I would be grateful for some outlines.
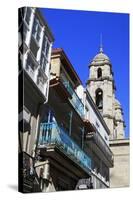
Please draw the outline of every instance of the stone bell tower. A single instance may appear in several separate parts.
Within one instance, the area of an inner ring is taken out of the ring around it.
[[[110,139],[123,138],[124,136],[124,127],[123,114],[122,109],[120,104],[117,99],[116,101],[115,94],[115,84],[113,76],[112,67],[109,57],[105,54],[104,55],[103,49],[101,44],[101,46],[99,52],[93,59],[89,65],[90,73],[89,78],[87,82],[87,88],[91,96],[96,104],[106,123],[110,131]]]

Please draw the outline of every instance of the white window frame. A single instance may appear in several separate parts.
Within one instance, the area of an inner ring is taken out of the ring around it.
[[[44,72],[45,70],[48,62],[50,47],[50,43],[47,36],[45,34],[43,40],[41,55],[40,64],[40,65],[43,70]],[[48,50],[47,56],[46,53],[47,46],[47,44],[49,49]],[[43,63],[42,60],[42,56],[43,58]]]
[[[24,16],[24,20],[28,26],[29,26],[31,18],[31,15],[32,11],[30,7],[26,7],[25,9]],[[29,20],[28,23],[26,19],[28,11],[28,10],[30,10]]]
[[[41,42],[40,41],[42,28],[38,19],[37,20],[36,16],[33,23],[32,34],[37,43]],[[38,32],[39,30],[40,28],[40,33]],[[39,36],[39,39],[37,39],[38,37]],[[34,31],[34,29],[35,29],[35,30]],[[38,35],[38,34],[39,34],[40,35]]]
[[[48,61],[45,55],[43,53],[41,56],[40,65],[41,69],[45,72],[45,71]],[[43,58],[42,59],[42,57],[43,57]]]

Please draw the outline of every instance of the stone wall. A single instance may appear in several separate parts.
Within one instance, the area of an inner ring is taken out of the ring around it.
[[[119,139],[110,141],[110,146],[112,151],[114,155],[114,167],[110,169],[110,186],[111,188],[124,187],[128,187],[130,183],[129,184],[130,168],[130,152],[129,143],[129,139],[124,139],[118,140]]]

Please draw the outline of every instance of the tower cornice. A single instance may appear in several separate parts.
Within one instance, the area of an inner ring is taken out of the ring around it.
[[[100,62],[93,61],[89,64],[89,68],[92,66],[99,66],[110,65],[108,66],[112,67],[112,63],[111,65],[110,61],[106,60],[104,61],[98,61]]]

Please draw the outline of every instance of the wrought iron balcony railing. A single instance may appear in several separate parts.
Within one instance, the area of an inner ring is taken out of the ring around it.
[[[45,146],[54,144],[57,147],[65,154],[70,158],[77,164],[81,167],[88,173],[90,172],[91,168],[91,159],[68,135],[64,129],[64,128],[59,126],[57,123],[53,122],[49,123],[42,123],[40,129],[41,129],[41,133],[39,141],[39,146]]]
[[[70,84],[69,81],[64,81],[61,77],[61,80],[63,84],[72,97],[72,99],[70,99],[70,101],[75,109],[82,118],[84,117],[84,106],[82,102],[78,96],[75,91]]]

